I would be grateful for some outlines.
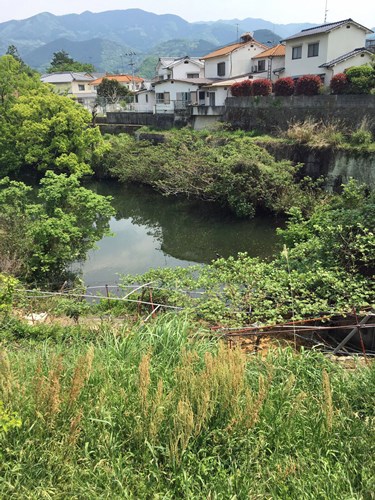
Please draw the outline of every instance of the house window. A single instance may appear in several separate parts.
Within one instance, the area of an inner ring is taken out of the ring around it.
[[[85,89],[85,85],[83,84],[79,84],[78,86],[78,90],[80,91],[84,91]]]
[[[156,103],[161,104],[170,104],[170,94],[169,92],[165,92],[163,93],[156,93]]]
[[[222,62],[217,64],[217,75],[220,76],[225,76],[225,62]]]
[[[301,59],[302,57],[302,46],[297,46],[292,48],[292,59]]]
[[[187,78],[199,78],[199,73],[187,73]]]
[[[319,55],[319,43],[313,43],[308,45],[308,57],[315,57]]]
[[[264,60],[259,60],[258,63],[258,71],[260,72],[265,71],[266,67],[266,61]]]
[[[186,92],[177,92],[176,95],[176,99],[177,101],[190,102],[190,93]]]
[[[148,103],[148,96],[146,93],[145,98],[146,103]]]

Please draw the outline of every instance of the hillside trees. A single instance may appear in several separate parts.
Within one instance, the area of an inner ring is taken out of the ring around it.
[[[53,58],[49,67],[47,70],[48,73],[61,72],[69,71],[78,72],[87,72],[89,73],[95,71],[94,65],[87,63],[83,63],[76,61],[72,58],[69,55],[66,51],[62,50],[53,54]]]

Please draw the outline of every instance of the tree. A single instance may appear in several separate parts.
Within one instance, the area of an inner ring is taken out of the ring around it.
[[[105,104],[116,104],[120,100],[125,98],[130,95],[130,91],[124,86],[120,84],[117,80],[105,78],[104,77],[102,81],[99,85],[97,89],[97,94],[99,98],[105,102]]]
[[[101,155],[107,148],[98,128],[91,126],[91,117],[89,112],[69,98],[55,94],[48,86],[41,83],[39,78],[29,75],[22,69],[21,64],[9,55],[0,58],[0,174],[5,175],[24,166],[28,166],[41,171],[52,169],[61,172],[81,174],[89,173],[91,161]]]
[[[47,70],[48,73],[61,72],[71,71],[78,72],[85,72],[90,73],[96,70],[93,65],[88,63],[83,63],[76,61],[72,58],[69,55],[66,51],[62,50],[61,51],[55,52],[49,68]]]
[[[80,186],[78,177],[74,175],[69,176],[48,171],[41,183],[36,202],[32,203],[29,197],[31,189],[21,182],[11,181],[7,177],[0,181],[0,239],[0,272],[4,271],[11,272],[29,282],[44,284],[62,280],[68,266],[77,261],[85,259],[87,253],[103,235],[109,234],[109,219],[115,213],[108,199]]]

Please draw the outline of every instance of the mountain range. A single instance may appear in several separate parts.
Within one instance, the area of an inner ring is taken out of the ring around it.
[[[314,25],[307,23],[275,24],[263,19],[250,18],[191,23],[178,16],[169,14],[159,15],[137,9],[128,9],[97,13],[87,12],[58,16],[45,12],[24,20],[0,22],[0,53],[5,53],[9,45],[15,45],[24,61],[32,67],[43,72],[51,61],[54,52],[65,50],[71,57],[81,62],[92,63],[98,71],[117,72],[130,72],[129,62],[135,62],[135,71],[145,77],[151,77],[158,56],[201,56],[218,47],[234,41],[244,32],[253,32],[256,40],[269,45],[276,43],[283,38]],[[129,56],[130,52],[136,55]]]

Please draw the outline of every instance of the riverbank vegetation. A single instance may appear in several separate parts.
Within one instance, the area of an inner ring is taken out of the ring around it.
[[[149,136],[151,140],[139,140],[126,134],[108,137],[112,149],[96,167],[98,174],[113,176],[123,182],[135,182],[150,185],[166,195],[182,195],[209,201],[214,201],[231,210],[238,216],[249,217],[260,211],[284,215],[293,205],[307,211],[318,194],[313,191],[311,181],[298,178],[298,166],[294,166],[288,161],[277,161],[263,148],[256,145],[248,135],[222,131],[213,132],[207,131],[198,132],[190,129],[184,129],[157,134],[156,143],[152,142],[153,136]]]
[[[142,283],[153,283],[165,290],[160,299],[172,305],[187,307],[195,316],[212,322],[247,323],[275,323],[289,319],[301,319],[369,306],[375,303],[374,277],[375,273],[375,195],[353,181],[345,187],[342,196],[335,196],[317,205],[310,216],[306,218],[298,208],[291,210],[286,229],[280,231],[284,244],[284,251],[270,262],[252,258],[244,254],[227,259],[217,259],[210,266],[152,270],[142,276],[136,277],[136,281]],[[134,283],[134,276],[124,277],[124,284]],[[204,294],[197,297],[186,292],[204,290]],[[153,298],[158,302],[157,296]]]

